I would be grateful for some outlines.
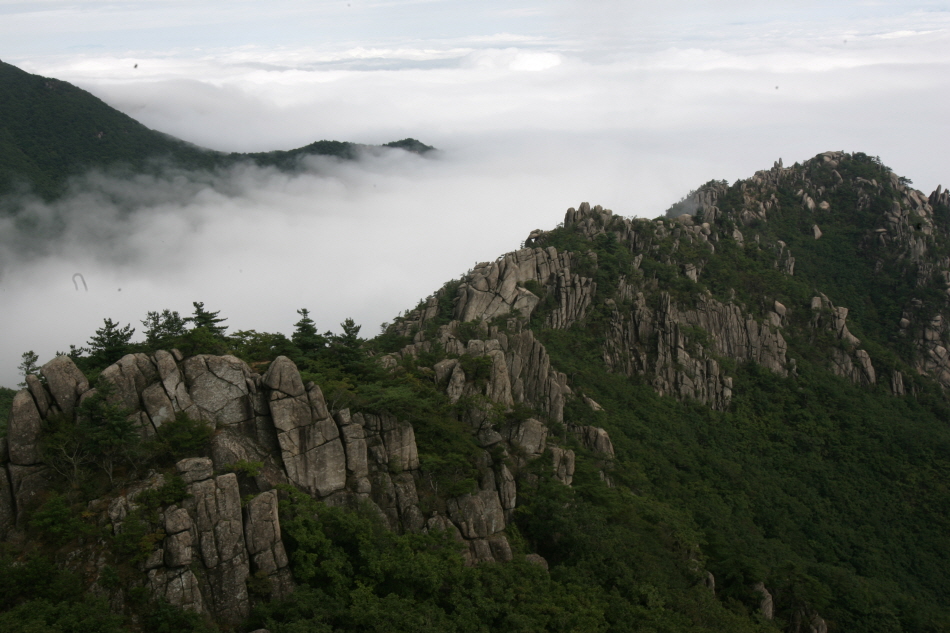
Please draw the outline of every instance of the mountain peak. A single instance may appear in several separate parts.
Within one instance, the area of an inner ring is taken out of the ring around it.
[[[0,196],[16,191],[31,191],[49,200],[64,194],[68,177],[80,175],[90,169],[121,166],[136,172],[153,168],[156,160],[171,161],[183,169],[213,169],[244,161],[291,170],[299,168],[301,158],[311,155],[333,156],[344,159],[355,159],[361,150],[372,148],[354,143],[322,140],[293,150],[249,153],[227,153],[206,149],[150,129],[108,105],[93,95],[67,82],[28,73],[12,65],[0,62]],[[414,139],[408,138],[385,145],[421,154],[434,148]]]

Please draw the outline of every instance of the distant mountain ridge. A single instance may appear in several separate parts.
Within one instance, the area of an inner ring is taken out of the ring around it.
[[[0,195],[19,190],[28,189],[49,200],[63,193],[67,179],[89,169],[123,165],[137,171],[145,169],[156,159],[170,159],[184,168],[211,169],[247,160],[284,169],[296,169],[300,158],[307,155],[335,156],[346,159],[355,158],[360,150],[371,146],[335,141],[319,141],[300,148],[284,151],[245,153],[226,153],[203,148],[148,128],[87,92],[64,81],[32,74],[0,61]],[[384,145],[424,154],[433,148],[414,139],[405,139]]]

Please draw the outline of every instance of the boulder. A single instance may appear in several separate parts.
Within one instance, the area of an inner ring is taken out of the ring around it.
[[[594,452],[611,457],[615,455],[614,449],[608,433],[605,429],[599,427],[589,426],[573,426],[569,427],[572,432],[581,442],[585,447]]]
[[[512,428],[509,434],[509,441],[525,453],[528,457],[536,457],[543,453],[545,448],[547,433],[547,427],[537,419],[531,418],[521,422]]]
[[[352,476],[358,479],[362,479],[368,476],[369,472],[368,466],[367,447],[363,425],[353,423],[347,412],[346,417],[341,417],[338,413],[336,420],[339,425],[341,437],[343,438],[347,469]]]
[[[759,611],[763,618],[767,620],[774,620],[774,606],[773,597],[762,582],[758,582],[753,587],[753,592],[758,593],[761,597]]]
[[[25,466],[39,464],[43,461],[40,440],[42,429],[42,421],[34,400],[29,391],[23,389],[15,394],[12,405],[8,422],[7,437],[7,449],[10,462],[17,465]]]
[[[160,350],[155,353],[153,357],[163,389],[172,403],[175,412],[184,411],[192,415],[194,407],[192,400],[177,364],[175,356],[168,351]]]
[[[145,410],[155,430],[158,430],[162,425],[175,419],[176,408],[172,400],[168,396],[162,383],[156,382],[145,388],[142,392],[141,399]]]
[[[141,354],[128,354],[102,371],[101,378],[113,384],[116,392],[115,397],[119,399],[122,405],[131,410],[136,411],[140,409],[140,396],[147,386],[158,379],[158,372],[147,355]]]
[[[228,623],[236,623],[246,618],[249,613],[248,593],[245,582],[249,574],[249,563],[244,534],[240,492],[236,475],[232,473],[191,484],[188,488],[189,497],[182,503],[194,520],[198,551],[206,569],[206,575],[210,592],[211,609],[218,618]]]
[[[281,532],[278,514],[278,500],[276,491],[267,491],[251,499],[246,506],[244,527],[246,547],[251,560],[251,569],[253,573],[266,575],[271,581],[272,595],[279,598],[288,595],[294,588],[288,565],[288,560],[281,537]]]
[[[506,465],[502,463],[495,478],[500,501],[502,506],[505,511],[510,512],[516,507],[517,495],[517,485],[514,477]]]
[[[403,529],[409,532],[421,532],[425,525],[425,518],[419,508],[419,501],[414,479],[411,473],[405,472],[393,476],[392,480],[400,522]]]
[[[284,357],[279,357],[271,365],[262,382],[270,391],[268,403],[287,475],[290,481],[313,495],[324,497],[343,489],[346,483],[346,455],[337,425],[329,415],[322,393],[315,385],[305,389],[293,362]]]
[[[206,611],[198,580],[189,567],[170,569],[159,567],[148,572],[147,587],[152,598],[162,598],[170,604],[186,610],[202,613]]]
[[[554,476],[565,485],[570,485],[573,479],[573,475],[575,471],[575,453],[571,450],[552,446],[550,450],[552,457],[552,463]]]
[[[525,560],[530,563],[541,567],[546,570],[549,570],[549,565],[546,559],[541,556],[537,554],[529,554],[525,556]]]
[[[13,498],[16,511],[16,524],[18,528],[26,527],[26,521],[29,513],[39,505],[43,495],[50,487],[52,474],[48,467],[42,465],[22,466],[11,463],[7,465],[10,481],[10,490]]]
[[[305,391],[304,385],[295,364],[288,358],[284,356],[278,356],[270,365],[263,379],[263,384],[272,390],[277,391],[287,396],[294,397],[298,397],[304,395]]]
[[[186,484],[207,480],[211,478],[213,474],[213,464],[211,459],[205,458],[187,458],[180,461],[176,464],[176,469]]]
[[[172,568],[179,567],[184,567],[190,565],[193,559],[193,535],[188,531],[183,531],[178,533],[167,535],[163,542],[163,561],[166,567]]]
[[[513,554],[509,542],[504,534],[496,534],[488,539],[493,559],[498,562],[510,562],[513,558]]]
[[[248,380],[251,375],[251,371],[244,362],[232,356],[220,356],[201,355],[187,358],[183,364],[190,397],[201,418],[217,426],[226,426],[233,425],[255,419],[249,396]]]
[[[26,385],[34,399],[41,417],[45,419],[49,414],[54,404],[53,400],[43,384],[37,376],[29,373],[25,378]]]
[[[187,510],[183,508],[179,508],[173,505],[166,509],[164,513],[164,528],[166,534],[175,534],[189,530],[193,527],[193,522]]]
[[[45,364],[40,370],[41,373],[46,380],[47,386],[52,397],[59,409],[68,416],[72,415],[78,399],[82,394],[89,390],[89,382],[68,356],[59,355]]]
[[[412,424],[398,420],[393,416],[383,414],[380,418],[382,425],[381,434],[389,460],[390,467],[398,471],[415,470],[419,469],[419,458]]]
[[[475,494],[468,494],[448,500],[447,506],[450,517],[465,539],[484,539],[503,530],[505,526],[504,512],[497,491],[493,490],[483,490]]]

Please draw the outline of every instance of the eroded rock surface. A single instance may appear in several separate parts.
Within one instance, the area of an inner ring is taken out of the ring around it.
[[[269,405],[273,423],[276,428],[285,468],[290,481],[312,495],[323,497],[343,489],[346,483],[346,456],[337,426],[328,411],[321,390],[314,384],[309,389],[305,389],[295,365],[285,357],[278,357],[271,365],[262,383],[270,388]]]

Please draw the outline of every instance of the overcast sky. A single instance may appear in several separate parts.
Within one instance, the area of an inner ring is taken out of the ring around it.
[[[947,2],[687,1],[481,2],[428,0],[219,2],[203,0],[55,1],[0,0],[0,59],[34,73],[70,81],[155,129],[216,150],[288,150],[323,138],[377,144],[412,136],[441,149],[428,159],[393,150],[352,164],[316,160],[308,173],[293,178],[268,170],[240,168],[217,174],[178,174],[128,184],[98,173],[76,181],[72,196],[52,206],[33,204],[29,211],[38,219],[70,218],[69,236],[31,255],[22,236],[0,225],[0,385],[14,386],[20,353],[33,348],[43,361],[72,344],[82,345],[106,317],[137,326],[147,311],[168,308],[188,313],[196,300],[228,317],[232,329],[291,332],[297,308],[309,307],[321,329],[335,329],[349,315],[363,325],[365,335],[478,262],[517,248],[531,230],[556,226],[566,208],[587,200],[623,215],[654,217],[708,179],[742,179],[782,158],[788,165],[827,150],[863,151],[876,156],[927,193],[949,181],[947,105],[950,101],[950,9]],[[72,284],[77,271],[87,279],[88,292]],[[118,208],[136,209],[124,218]]]

